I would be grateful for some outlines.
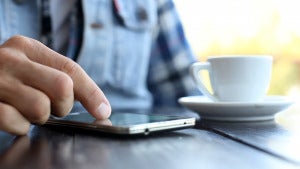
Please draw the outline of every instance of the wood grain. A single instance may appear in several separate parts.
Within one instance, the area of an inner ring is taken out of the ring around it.
[[[186,168],[190,169],[209,168],[225,169],[230,168],[270,168],[274,169],[291,168],[297,168],[298,166],[287,161],[256,149],[208,130],[196,129],[186,129],[179,131],[159,134],[143,137],[121,138],[98,135],[73,131],[68,132],[35,126],[28,136],[18,137],[13,137],[9,135],[0,135],[1,143],[5,143],[6,147],[2,148],[0,154],[0,168],[5,169],[16,168],[20,169],[27,168],[41,168],[46,169],[59,168],[81,169],[79,168],[90,169],[98,168],[107,169],[118,169],[116,168],[129,169],[139,168],[148,169],[155,169],[166,168],[179,169]]]

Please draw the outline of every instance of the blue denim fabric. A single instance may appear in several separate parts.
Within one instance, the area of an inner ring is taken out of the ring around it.
[[[100,87],[106,95],[112,105],[113,109],[124,108],[146,108],[150,107],[152,103],[151,96],[148,92],[146,82],[152,39],[152,31],[154,27],[156,18],[156,12],[154,6],[154,1],[130,1],[118,0],[119,11],[123,16],[125,25],[121,25],[117,22],[112,10],[112,1],[102,0],[103,1],[93,0],[83,1],[83,8],[85,21],[82,48],[77,62],[88,72],[91,77]],[[136,22],[136,12],[137,8],[145,8],[148,18],[147,22]],[[98,23],[102,25],[102,29],[95,29],[90,26],[94,23]]]
[[[11,0],[1,0],[0,3],[0,44],[1,44],[12,36],[18,34],[34,38],[34,39],[38,39],[39,37],[40,31],[39,12],[38,7],[38,3],[39,2],[30,0],[31,1],[26,1],[26,3],[18,4],[15,3]]]
[[[156,23],[157,14],[155,1],[147,0],[133,0],[129,1],[121,0],[118,1],[119,9],[118,13],[125,20],[123,25],[117,22],[112,10],[112,0],[89,0],[83,1],[84,23],[84,31],[82,47],[77,61],[90,76],[99,86],[103,91],[109,100],[114,110],[128,108],[149,108],[152,104],[152,97],[148,91],[146,82],[147,77],[153,30]],[[38,39],[40,30],[38,9],[36,1],[26,1],[22,4],[17,5],[10,0],[2,0],[0,3],[0,38],[2,43],[14,34],[19,34]],[[146,19],[142,20],[137,20],[137,9],[145,9]],[[103,26],[99,29],[90,25],[98,23]],[[80,107],[77,102],[74,107],[75,112]]]
[[[190,64],[196,61],[194,56],[184,35],[184,31],[176,11],[176,8],[171,0],[116,0],[118,9],[115,13],[112,9],[113,0],[82,0],[84,19],[84,28],[82,45],[80,51],[77,61],[98,85],[103,91],[111,103],[113,110],[119,109],[148,108],[152,106],[180,106],[176,100],[180,97],[190,95],[196,95],[201,94],[197,89],[188,72]],[[40,0],[25,0],[20,4],[14,4],[12,0],[2,0],[0,3],[0,42],[3,42],[14,35],[19,34],[38,39],[40,38],[39,3]],[[75,111],[82,110],[81,106],[77,101],[73,110]]]

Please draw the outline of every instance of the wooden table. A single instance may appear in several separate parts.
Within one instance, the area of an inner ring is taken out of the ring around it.
[[[50,169],[54,168],[60,169],[64,168],[71,169],[112,169],[116,168],[127,169],[158,169],[162,168],[167,169],[198,169],[203,168],[230,169],[235,168],[240,169],[244,168],[255,169],[277,169],[300,168],[300,132],[293,132],[274,121],[250,122],[245,123],[229,122],[204,121],[200,119],[194,128],[140,137],[122,138],[85,133],[52,129],[46,127],[36,126],[32,126],[30,133],[26,136],[19,137],[13,136],[0,131],[0,169],[9,169],[13,168],[20,169]]]

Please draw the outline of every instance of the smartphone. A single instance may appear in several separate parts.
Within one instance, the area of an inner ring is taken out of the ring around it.
[[[172,130],[187,128],[195,126],[196,117],[186,117],[170,115],[153,114],[145,113],[136,113],[128,111],[128,112],[112,112],[110,118],[105,120],[97,120],[87,112],[82,112],[72,113],[64,117],[60,118],[52,116],[48,120],[45,125],[52,126],[58,126],[63,127],[80,129],[99,132],[103,133],[107,133],[121,135],[139,135],[137,134],[147,135],[153,132],[158,132]]]

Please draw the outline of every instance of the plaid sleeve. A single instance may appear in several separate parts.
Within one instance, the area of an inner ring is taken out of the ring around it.
[[[196,59],[192,52],[184,34],[184,31],[175,8],[174,3],[170,0],[158,0],[158,24],[157,31],[154,38],[152,47],[150,63],[149,68],[148,83],[148,87],[153,96],[154,106],[178,106],[178,98],[183,96],[200,94],[196,88],[194,83],[192,79],[189,75],[189,67]]]

